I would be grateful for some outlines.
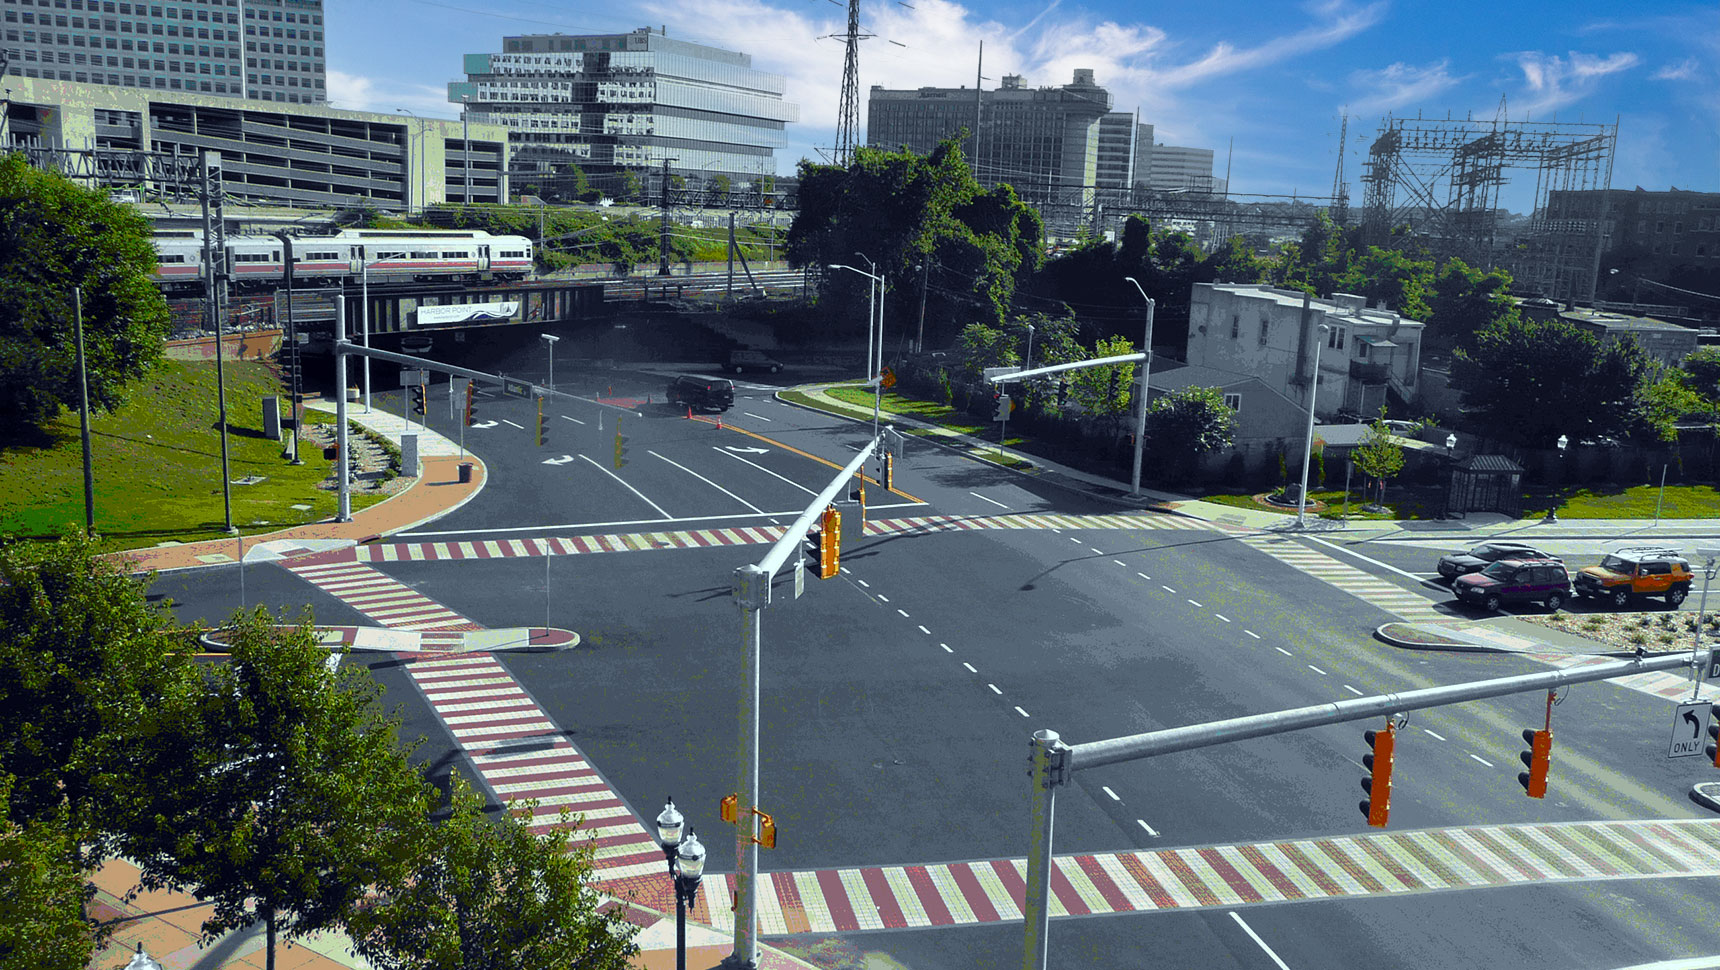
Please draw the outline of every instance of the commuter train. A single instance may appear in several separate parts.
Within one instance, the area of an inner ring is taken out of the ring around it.
[[[324,287],[350,282],[389,283],[451,281],[470,282],[522,280],[533,270],[533,242],[524,236],[492,235],[478,230],[421,231],[347,229],[333,235],[292,237],[295,286]],[[263,235],[228,236],[225,256],[230,286],[241,289],[276,288],[284,283],[283,247],[279,238]],[[158,256],[157,283],[167,290],[201,289],[205,266],[203,234],[195,230],[158,230],[153,237]]]

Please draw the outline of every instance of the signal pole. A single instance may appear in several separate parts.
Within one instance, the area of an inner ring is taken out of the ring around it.
[[[233,523],[231,498],[230,461],[225,401],[222,318],[226,278],[224,232],[224,214],[222,202],[220,157],[218,153],[204,151],[202,161],[200,182],[203,215],[206,295],[206,311],[215,334],[216,364],[221,451],[221,476],[224,504],[225,532],[230,535],[238,532]]]

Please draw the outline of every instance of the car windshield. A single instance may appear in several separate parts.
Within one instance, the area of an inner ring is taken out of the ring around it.
[[[1636,568],[1634,562],[1614,555],[1607,555],[1600,564],[1601,568],[1608,571],[1626,574],[1633,574]]]
[[[1504,562],[1494,562],[1482,571],[1482,575],[1494,579],[1503,581],[1512,578],[1518,569],[1515,565]]]

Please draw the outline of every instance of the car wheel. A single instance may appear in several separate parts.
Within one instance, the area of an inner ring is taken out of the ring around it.
[[[1614,607],[1621,610],[1627,608],[1630,604],[1631,595],[1629,590],[1620,588],[1611,594],[1611,600]]]
[[[776,365],[772,365],[770,368],[770,373],[775,374],[779,372],[780,367]]]
[[[1564,598],[1561,594],[1555,593],[1548,596],[1545,602],[1545,606],[1549,612],[1555,612],[1559,610],[1564,603]]]
[[[738,365],[733,367],[733,373],[739,374],[743,372],[743,368]]]
[[[1666,601],[1671,607],[1676,608],[1680,606],[1687,596],[1687,589],[1680,587],[1675,587],[1668,592],[1666,596]]]
[[[1496,594],[1490,594],[1483,600],[1483,608],[1490,612],[1494,612],[1499,610],[1501,603],[1500,597]]]

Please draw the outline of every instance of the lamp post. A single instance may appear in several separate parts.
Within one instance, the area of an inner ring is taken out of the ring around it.
[[[878,320],[877,357],[874,362],[871,355],[873,343],[870,330],[868,335],[869,379],[875,388],[874,417],[874,437],[878,433],[881,405],[882,384],[880,380],[882,349],[881,305],[878,309]],[[831,264],[831,269],[846,269],[867,277],[881,292],[883,285],[882,277],[858,268],[841,264]]]
[[[1557,491],[1563,480],[1563,462],[1569,443],[1568,436],[1561,434],[1555,443],[1558,453],[1558,458],[1554,475],[1553,492],[1549,499],[1549,506],[1542,523],[1554,523],[1558,521],[1556,511],[1558,500]]]
[[[688,827],[685,842],[680,835],[685,821],[670,798],[656,820],[658,831],[676,896],[677,970],[686,970],[686,908],[696,901],[705,859],[705,851],[696,836],[696,832]]]
[[[424,177],[424,153],[426,149],[424,125],[422,120],[410,109],[398,108],[396,112],[409,114],[418,124],[419,132],[418,138],[419,142],[418,149],[414,152],[419,170],[417,185],[413,195],[421,215],[424,210],[424,196],[425,192]],[[409,163],[406,175],[410,176],[411,167]],[[408,212],[413,207],[409,203]]]
[[[873,328],[876,315],[876,304],[875,291],[879,278],[876,273],[876,264],[864,254],[857,251],[853,254],[867,262],[868,270],[864,274],[873,282],[869,283],[868,296],[867,372],[868,379],[876,375],[876,368],[873,361]]]
[[[1697,700],[1700,695],[1700,688],[1703,677],[1701,647],[1703,628],[1707,618],[1706,606],[1709,588],[1716,575],[1720,570],[1720,547],[1698,548],[1697,555],[1703,559],[1704,584],[1695,621],[1695,627],[1692,657],[1693,690],[1691,700]]]
[[[926,300],[928,288],[930,259],[929,254],[922,262],[922,290],[919,311],[918,332],[915,344],[915,352],[921,354],[925,353],[923,344]]]
[[[277,231],[272,234],[282,243],[284,260],[284,282],[287,295],[286,320],[287,357],[290,366],[289,397],[289,408],[293,430],[289,443],[291,457],[289,465],[303,465],[299,454],[300,404],[301,395],[300,356],[295,323],[293,296],[295,261],[293,249],[293,237],[283,231]]]
[[[1133,460],[1131,478],[1131,495],[1139,493],[1141,476],[1146,415],[1149,398],[1150,371],[1152,360],[1152,339],[1156,302],[1145,294],[1144,290],[1134,277],[1125,277],[1127,281],[1134,285],[1146,304],[1147,308],[1143,348],[1146,358],[1142,363]]]
[[[1298,499],[1297,529],[1303,529],[1306,525],[1305,514],[1307,502],[1307,487],[1313,444],[1314,427],[1318,385],[1320,352],[1331,326],[1325,324],[1320,324],[1318,330],[1320,337],[1316,340],[1312,374],[1310,384],[1307,424],[1307,445],[1304,456]]]
[[[469,95],[461,95],[462,107],[462,205],[471,205],[469,125]]]
[[[555,385],[554,378],[554,348],[555,344],[560,338],[559,336],[546,333],[540,333],[540,338],[548,344],[549,364],[549,372],[548,387],[553,390]]]
[[[1453,433],[1449,433],[1444,442],[1447,456],[1450,460],[1454,455],[1454,451],[1457,440],[1457,436]]]

